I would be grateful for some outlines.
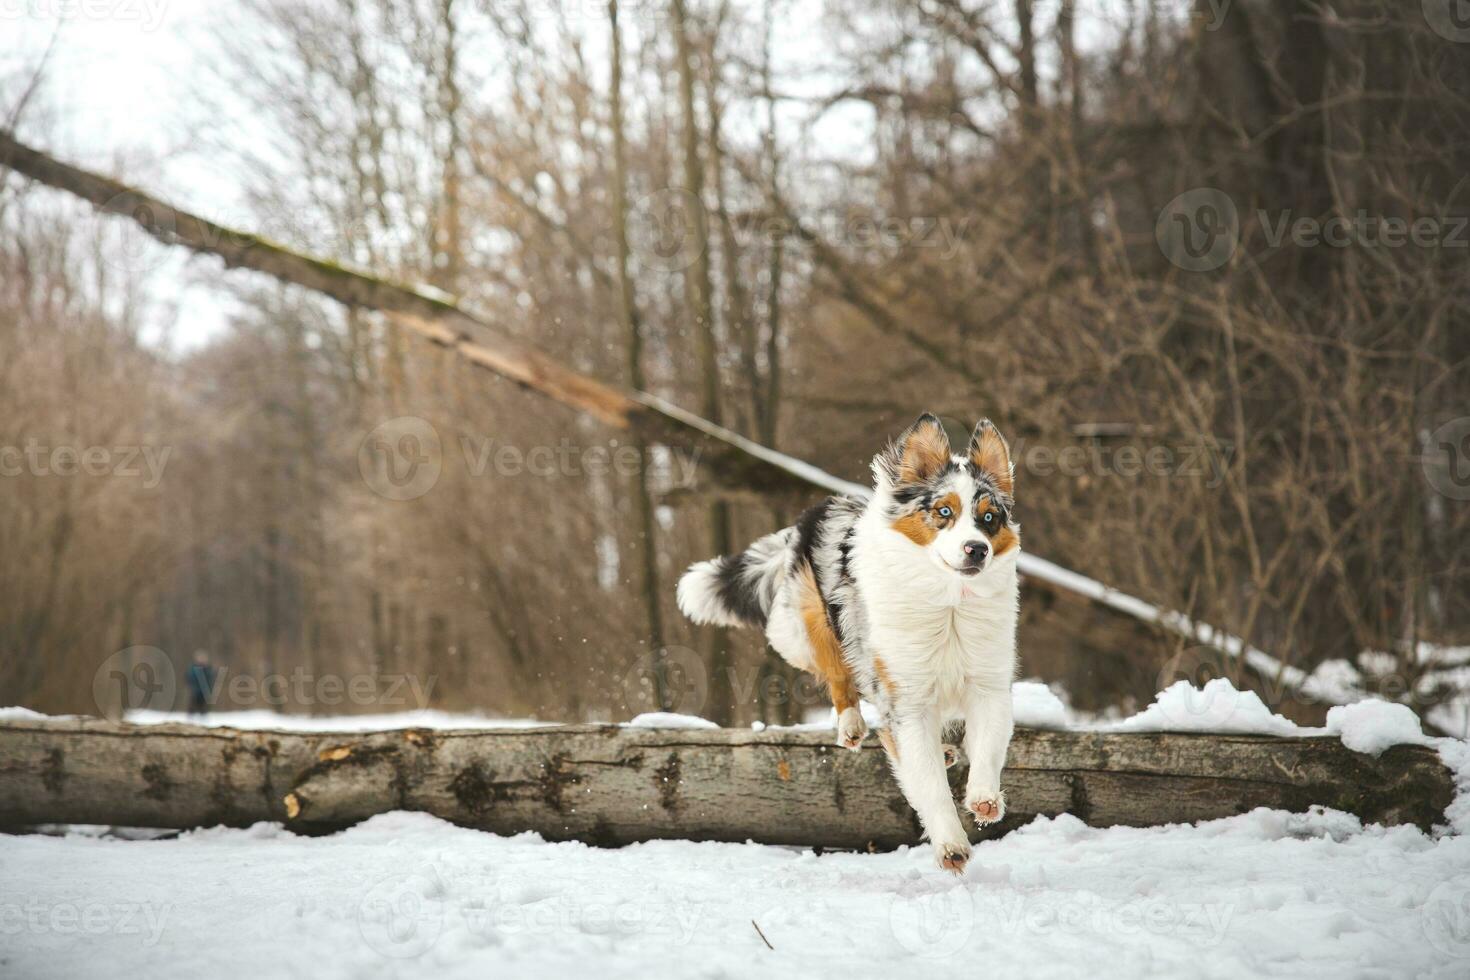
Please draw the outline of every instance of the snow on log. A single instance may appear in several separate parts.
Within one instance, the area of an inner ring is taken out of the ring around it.
[[[86,718],[41,718],[0,721],[0,828],[13,830],[52,822],[178,828],[277,821],[300,833],[327,833],[389,810],[421,810],[461,825],[504,834],[534,831],[549,839],[616,845],[655,839],[742,841],[848,849],[886,849],[917,842],[919,829],[871,735],[859,753],[833,747],[829,732],[808,730],[658,729],[605,725],[473,730],[408,729],[363,733],[252,731],[179,725],[136,726]],[[1375,757],[1351,751],[1333,737],[1286,738],[1254,735],[1068,732],[1019,729],[1002,779],[1010,814],[989,836],[1017,827],[1038,814],[1071,813],[1093,826],[1148,826],[1225,817],[1262,806],[1300,812],[1319,804],[1354,813],[1364,821],[1429,827],[1441,822],[1454,793],[1451,775],[1432,748],[1400,744]],[[952,788],[963,787],[964,759],[949,770]]]

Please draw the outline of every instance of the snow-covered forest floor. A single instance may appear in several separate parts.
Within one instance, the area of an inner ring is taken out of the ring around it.
[[[1461,741],[1425,738],[1406,707],[1366,702],[1333,711],[1324,730],[1357,751],[1376,752],[1398,741],[1433,743],[1456,772],[1463,792],[1437,832],[1370,826],[1330,809],[1302,815],[1263,810],[1194,826],[1094,829],[1067,815],[1044,819],[979,846],[963,879],[937,872],[927,846],[885,854],[827,853],[769,846],[666,841],[610,850],[460,829],[424,814],[390,813],[333,836],[307,839],[266,823],[247,830],[207,829],[162,837],[71,827],[46,835],[0,838],[0,976],[30,978],[104,977],[562,977],[885,975],[898,969],[997,976],[1247,976],[1462,977],[1470,975],[1470,824],[1470,749]],[[1302,734],[1255,699],[1217,680],[1203,690],[1177,684],[1133,718],[1083,721],[1039,684],[1017,684],[1018,720],[1050,727],[1086,725],[1130,731],[1184,728]],[[504,721],[420,713],[411,716],[317,720],[317,727],[484,726]],[[305,727],[300,719],[264,714],[210,719],[243,727]],[[641,725],[701,724],[699,719],[643,718]]]
[[[30,836],[0,844],[0,974],[17,978],[142,977],[462,977],[881,976],[900,970],[1002,977],[1466,976],[1470,971],[1470,935],[1464,917],[1470,895],[1470,839],[1434,839],[1412,828],[1363,828],[1351,817],[1329,812],[1300,816],[1262,810],[1194,827],[1092,830],[1071,816],[1042,819],[1002,839],[981,844],[963,880],[936,872],[927,847],[886,854],[826,854],[757,845],[657,842],[610,850],[462,830],[422,814],[391,813],[329,838],[299,838],[268,824],[248,830],[204,830],[156,841]]]

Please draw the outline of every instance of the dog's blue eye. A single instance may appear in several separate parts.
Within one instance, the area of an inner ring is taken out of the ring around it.
[[[995,519],[995,515],[991,512],[987,512],[983,517],[984,523],[988,525],[993,524]]]
[[[938,513],[941,518],[947,519],[953,516],[953,512],[951,508],[947,506],[943,506],[939,508]]]

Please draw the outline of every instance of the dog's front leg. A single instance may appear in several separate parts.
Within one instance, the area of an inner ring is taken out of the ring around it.
[[[943,746],[940,739],[941,727],[937,710],[931,707],[899,711],[892,719],[893,765],[903,793],[916,812],[929,839],[940,867],[957,874],[962,873],[970,854],[970,846],[949,787]]]
[[[998,690],[976,685],[967,692],[965,716],[966,727],[964,743],[969,762],[965,807],[981,826],[1000,820],[1004,815],[1005,806],[1000,779],[1013,729],[1012,703],[1010,689]]]

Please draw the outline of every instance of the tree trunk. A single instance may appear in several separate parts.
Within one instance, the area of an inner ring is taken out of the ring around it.
[[[1022,128],[1029,134],[1035,134],[1040,122],[1040,96],[1036,53],[1034,0],[1015,0],[1015,14],[1017,21],[1018,40],[1017,51],[1021,120]]]
[[[613,223],[617,266],[618,314],[625,338],[628,384],[635,390],[643,390],[645,383],[642,366],[643,337],[630,268],[630,252],[627,222],[626,144],[622,96],[622,53],[617,0],[609,0],[608,8],[610,36],[610,108],[613,143]],[[670,706],[663,653],[664,637],[657,558],[657,533],[649,469],[646,464],[638,467],[635,490],[638,515],[638,542],[649,650],[652,666],[655,700],[660,710],[669,710]],[[636,436],[634,444],[641,460],[648,460],[647,446]]]
[[[683,170],[688,209],[688,233],[694,237],[692,261],[685,274],[688,302],[695,319],[695,333],[700,367],[702,416],[716,424],[722,424],[717,340],[714,326],[708,222],[704,207],[704,173],[699,149],[700,137],[694,98],[694,46],[690,40],[688,19],[683,0],[672,0],[677,48],[676,55],[682,113]],[[717,723],[728,723],[732,716],[732,696],[729,681],[729,630],[713,625],[702,630],[710,679],[708,714]],[[728,502],[716,499],[709,506],[712,555],[728,554],[732,546],[731,516]]]
[[[306,834],[333,831],[388,810],[422,810],[458,824],[503,834],[534,831],[549,839],[616,845],[653,839],[745,841],[830,848],[889,848],[919,842],[919,827],[872,736],[857,753],[834,747],[830,731],[671,729],[583,726],[468,731],[412,729],[370,733],[247,732],[184,725],[132,726],[93,719],[39,718],[0,721],[0,829],[64,823],[177,828],[276,821]],[[1353,752],[1336,739],[1186,734],[1111,734],[1018,729],[1002,779],[1010,807],[1007,818],[982,836],[995,836],[1043,814],[1071,813],[1093,826],[1151,826],[1228,817],[1261,806],[1301,812],[1318,803],[1351,812],[1366,821],[1432,827],[1454,796],[1452,777],[1432,748],[1398,745],[1376,758]],[[963,759],[950,770],[951,788],[960,793],[966,770]]]
[[[463,140],[461,134],[462,97],[458,83],[458,35],[453,0],[439,0],[437,12],[438,56],[437,98],[439,115],[447,127],[447,138],[443,153],[440,200],[430,250],[433,260],[428,281],[451,294],[461,292],[464,257],[464,238],[461,208],[461,177],[460,164]]]

